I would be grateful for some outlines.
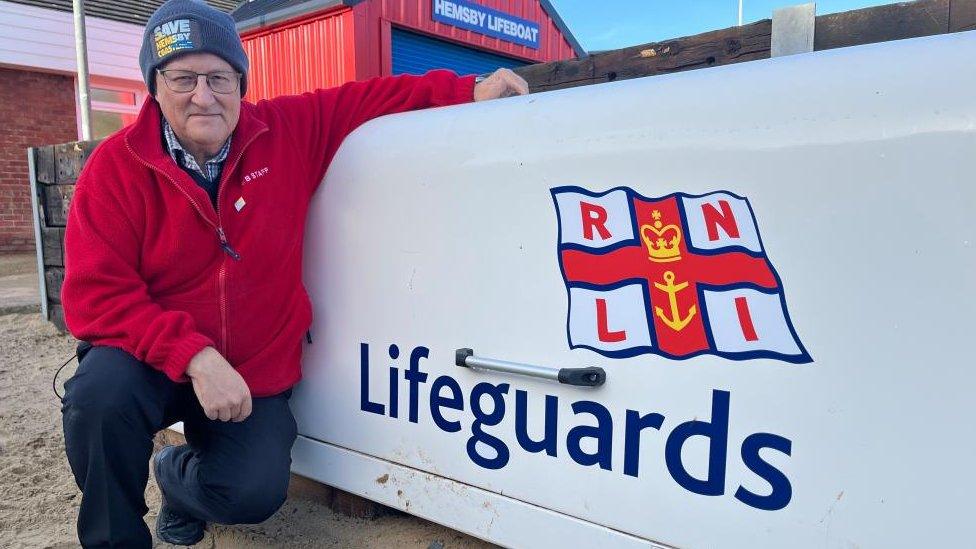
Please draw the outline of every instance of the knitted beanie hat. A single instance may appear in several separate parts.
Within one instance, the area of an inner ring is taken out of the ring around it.
[[[139,60],[143,76],[150,93],[155,96],[155,70],[173,58],[186,53],[204,52],[216,55],[228,62],[234,69],[242,74],[241,85],[241,96],[246,92],[248,61],[233,19],[228,15],[199,0],[168,0],[159,7],[148,20],[145,30]]]

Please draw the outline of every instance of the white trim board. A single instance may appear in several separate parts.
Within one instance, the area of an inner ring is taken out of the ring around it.
[[[0,0],[0,65],[73,74],[77,72],[72,13],[63,12],[18,4]],[[94,17],[86,17],[86,32],[88,45],[89,71],[93,77],[106,77],[141,82],[142,76],[137,62],[142,39],[143,27]]]
[[[299,435],[292,450],[292,472],[488,541],[508,547],[598,547],[661,549],[668,547],[599,525],[450,479]]]

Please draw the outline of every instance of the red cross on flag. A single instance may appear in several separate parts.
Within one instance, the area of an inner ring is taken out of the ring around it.
[[[649,353],[680,360],[703,354],[713,354],[736,360],[772,358],[795,363],[811,362],[791,323],[780,279],[766,256],[749,200],[724,190],[700,196],[678,193],[650,199],[622,186],[599,194],[579,187],[560,187],[552,189],[559,225],[559,258],[569,297],[568,335],[571,348],[583,347],[614,358]]]

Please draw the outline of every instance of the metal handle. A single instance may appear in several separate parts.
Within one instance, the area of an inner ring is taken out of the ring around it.
[[[606,380],[606,373],[601,367],[564,368],[552,368],[528,364],[517,363],[479,357],[475,357],[473,349],[463,348],[456,351],[456,365],[462,367],[476,368],[518,374],[547,379],[570,385],[594,387],[603,385]]]

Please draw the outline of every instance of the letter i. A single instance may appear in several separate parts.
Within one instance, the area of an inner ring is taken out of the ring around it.
[[[753,323],[747,300],[745,297],[736,297],[734,301],[738,318],[744,339],[751,342],[759,339]]]
[[[398,391],[399,371],[395,365],[391,365],[389,371],[389,416],[393,418],[398,418]],[[389,348],[389,355],[391,359],[396,360],[399,355],[399,350],[397,345],[391,344]]]

